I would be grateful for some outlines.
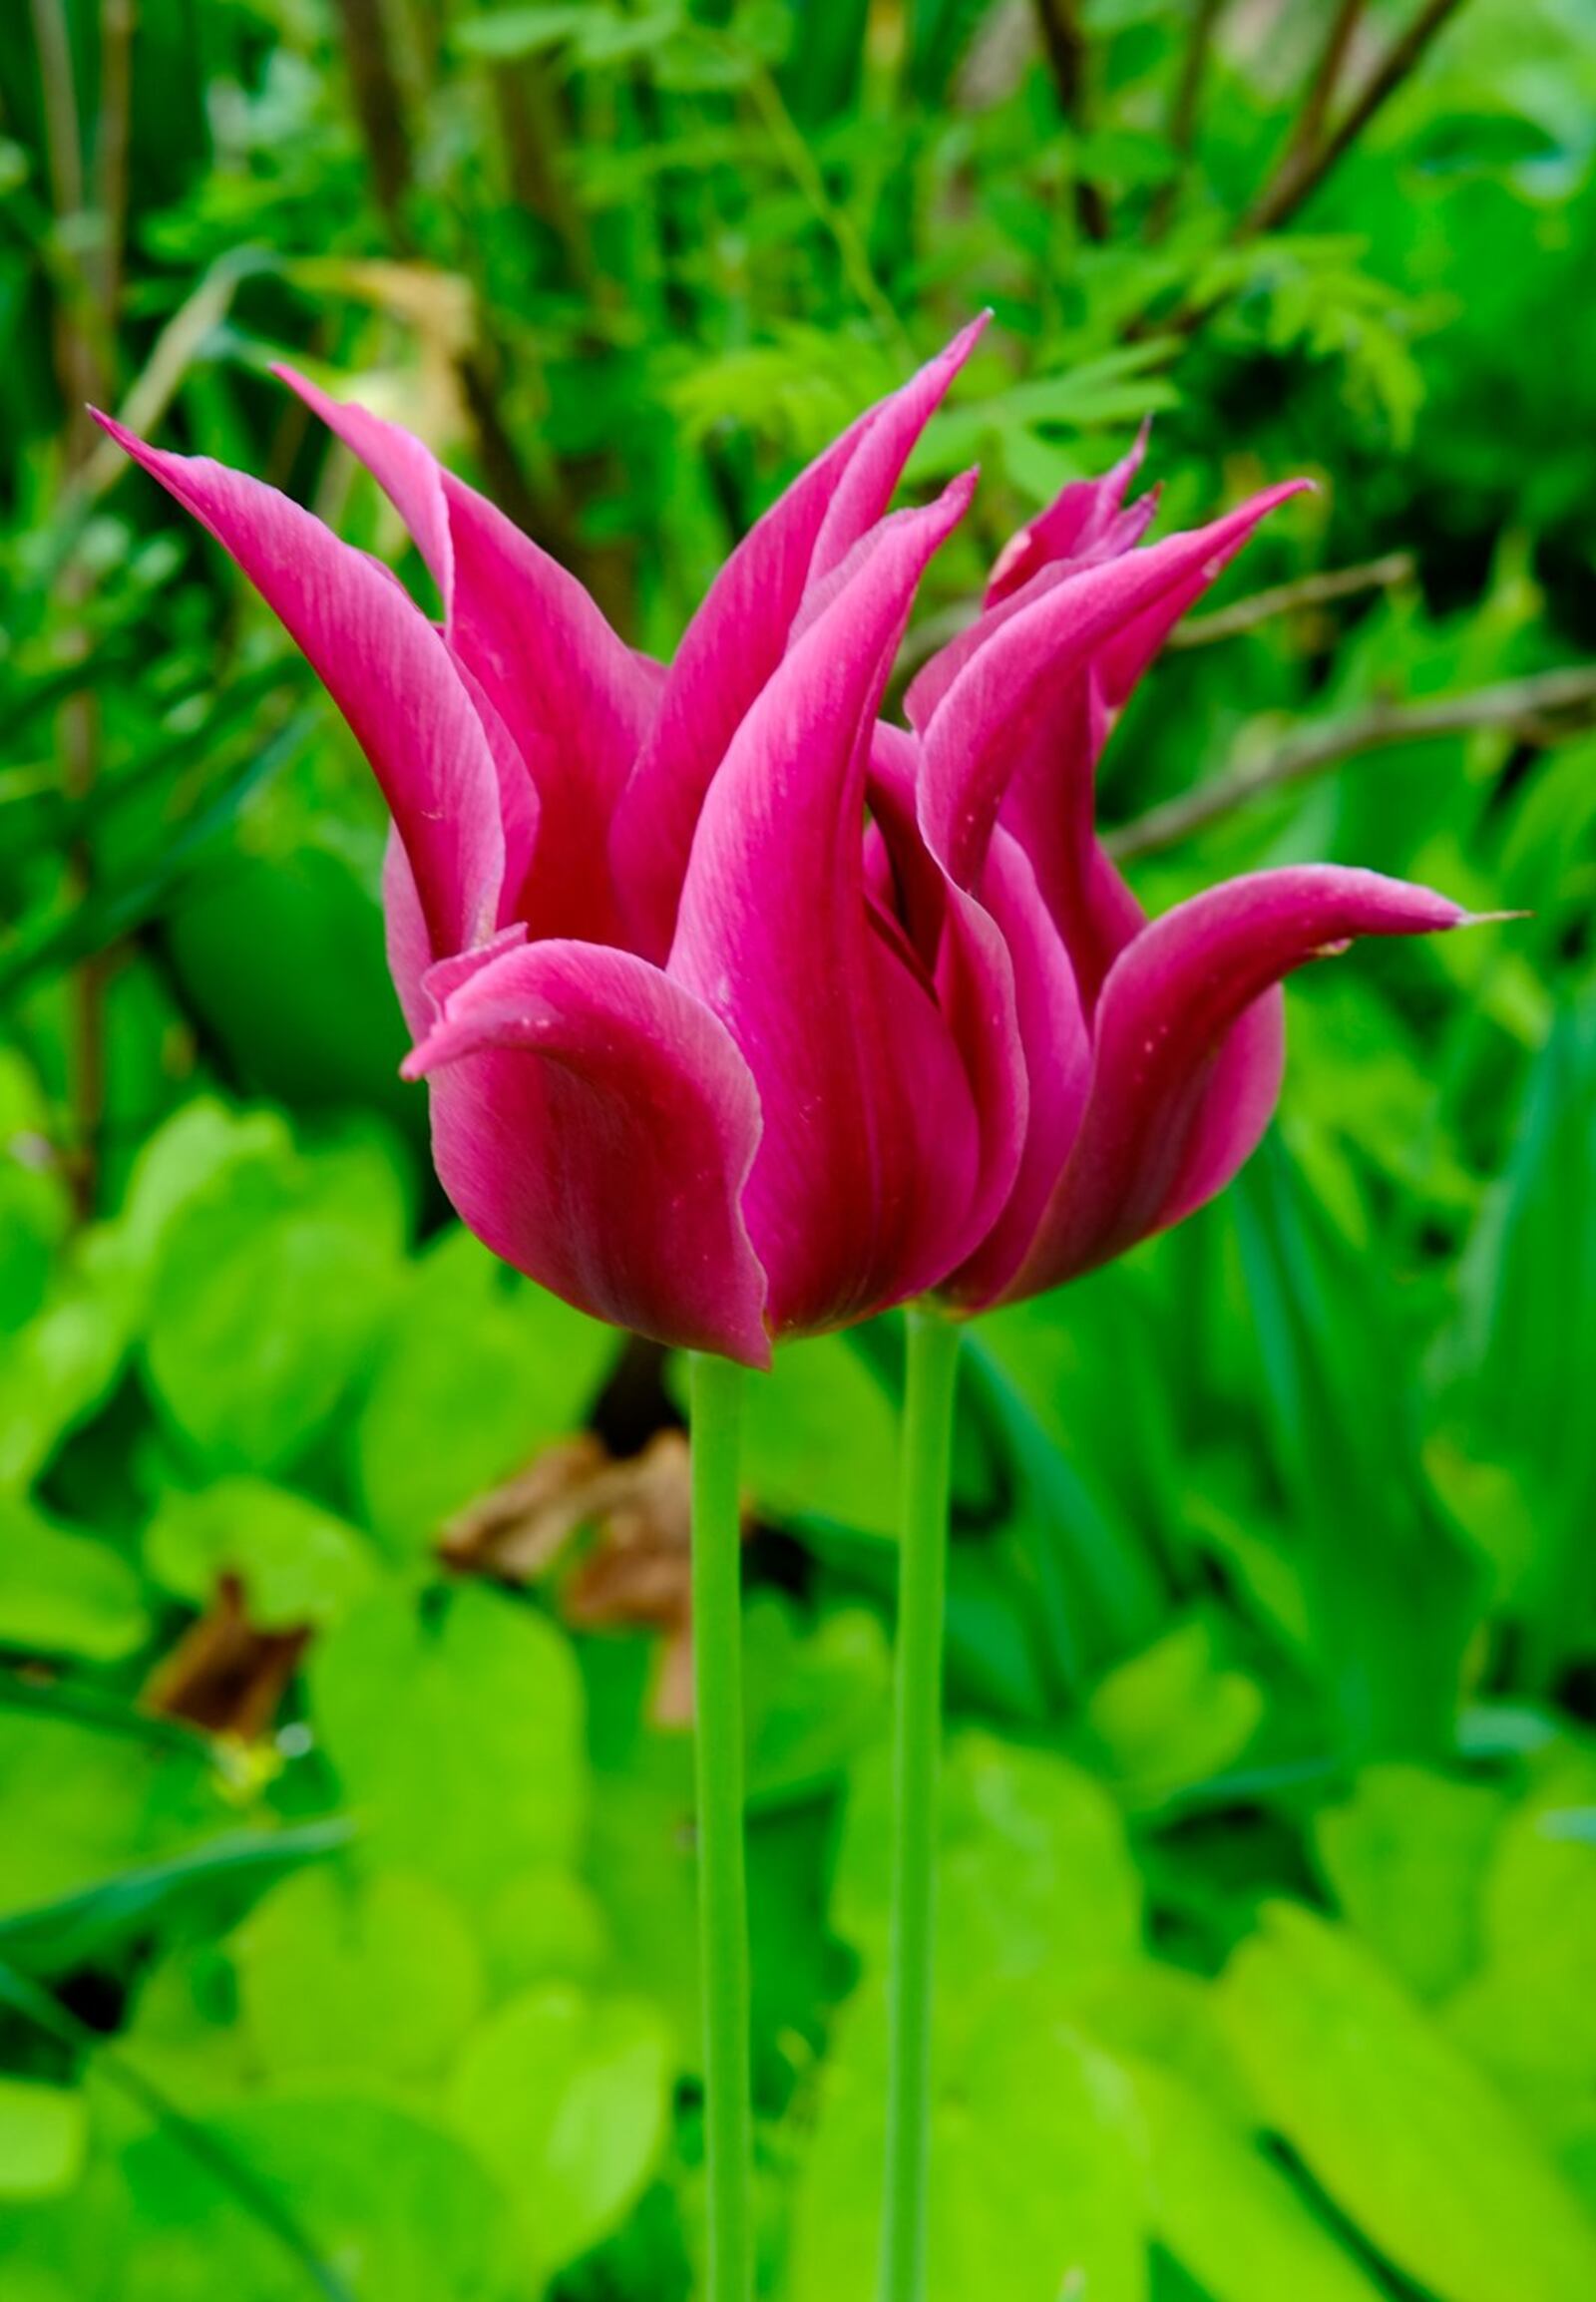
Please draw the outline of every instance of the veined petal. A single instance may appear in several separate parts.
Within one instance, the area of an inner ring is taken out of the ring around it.
[[[923,971],[909,961],[898,939],[877,932],[865,890],[862,834],[868,758],[877,709],[920,574],[969,501],[968,479],[930,508],[888,518],[854,576],[771,675],[738,730],[707,796],[688,866],[668,970],[724,1018],[758,1084],[765,1129],[744,1196],[751,1236],[770,1279],[770,1324],[776,1334],[824,1329],[924,1290],[945,1275],[966,1225],[980,1167],[979,1124],[959,1050]]]
[[[925,843],[917,813],[918,746],[909,733],[878,722],[873,736],[868,791],[873,837],[879,841],[895,915],[935,992],[964,1066],[977,1118],[981,1161],[958,1260],[985,1238],[1011,1196],[1032,1118],[1044,1118],[1053,1076],[1035,1077],[1016,977],[1035,958],[1024,889],[1014,892],[1008,867],[1015,863],[1039,912],[1033,880],[1012,842],[996,870],[988,866],[980,898],[957,884]],[[1056,932],[1042,913],[1040,923],[1063,967],[1065,1013],[1074,995]]]
[[[433,983],[440,1016],[404,1068],[430,1079],[434,1160],[444,1188],[463,1219],[494,1253],[579,1308],[666,1343],[714,1350],[752,1365],[769,1364],[764,1276],[750,1243],[740,1201],[761,1128],[758,1095],[748,1067],[722,1024],[691,992],[636,956],[608,947],[544,939],[502,952],[459,980]]]
[[[986,640],[972,651],[923,728],[925,747],[924,807],[929,831],[946,850],[950,867],[963,881],[975,877],[981,853],[1014,771],[1015,747],[1056,708],[1071,684],[1103,650],[1206,582],[1212,580],[1268,511],[1297,490],[1291,484],[1268,492],[1209,527],[1072,571],[1008,613],[996,609]]]
[[[790,486],[729,557],[687,629],[659,696],[658,713],[616,814],[611,849],[617,886],[638,948],[660,955],[668,948],[690,848],[706,792],[739,723],[784,654],[808,592],[835,572],[886,510],[910,453],[981,333],[986,320],[978,320],[898,392],[868,411]]]
[[[536,934],[576,933],[608,940],[616,930],[606,870],[610,818],[655,713],[660,674],[622,643],[585,587],[496,508],[442,467],[418,438],[352,403],[340,403],[288,368],[277,373],[370,471],[405,521],[440,590],[450,644],[491,705],[537,794],[538,835],[518,901]]]
[[[1055,564],[1075,565],[1090,559],[1115,556],[1139,543],[1157,508],[1156,489],[1127,508],[1123,497],[1143,462],[1150,432],[1150,420],[1144,421],[1130,450],[1108,473],[1095,480],[1075,481],[1066,486],[1048,509],[1007,543],[993,569],[985,602],[990,608],[1016,591],[1044,567]]]
[[[498,774],[490,743],[446,643],[385,568],[339,541],[321,522],[267,485],[213,462],[157,451],[103,415],[102,428],[211,532],[281,620],[340,709],[377,776],[408,858],[433,952],[464,951],[490,937],[497,925],[506,869]]]
[[[1044,899],[1064,939],[1087,1009],[1117,952],[1140,927],[1142,914],[1095,839],[1094,770],[1116,713],[1147,659],[1186,605],[1217,576],[1270,509],[1296,491],[1289,485],[1267,492],[1206,528],[1076,567],[1045,568],[983,618],[986,633],[922,722],[925,751],[922,809],[928,837],[962,880],[979,876],[982,854],[998,815],[1028,854]]]
[[[1360,935],[1412,935],[1457,927],[1468,916],[1438,894],[1363,871],[1310,865],[1259,873],[1205,891],[1146,928],[1119,957],[1105,980],[1096,1015],[1091,1082],[1078,1134],[1022,1267],[1002,1292],[1005,1300],[1035,1293],[1100,1264],[1192,1209],[1224,1185],[1250,1152],[1267,1122],[1279,1080],[1278,1014],[1267,1002],[1273,987],[1294,968]]]

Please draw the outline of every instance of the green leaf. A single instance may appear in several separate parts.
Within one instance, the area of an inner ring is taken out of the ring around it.
[[[617,1348],[614,1333],[528,1284],[508,1281],[502,1269],[468,1232],[456,1228],[429,1252],[395,1309],[354,1431],[354,1474],[372,1529],[390,1549],[408,1558],[426,1547],[450,1515],[529,1461],[548,1443],[582,1428]]]
[[[250,1621],[266,1631],[328,1626],[340,1619],[373,1585],[377,1564],[369,1546],[355,1529],[293,1492],[256,1478],[223,1478],[196,1493],[168,1492],[144,1537],[148,1570],[167,1590],[200,1607],[209,1603],[222,1576],[234,1576],[243,1587]]]
[[[1229,2034],[1272,2127],[1284,2137],[1332,2199],[1398,2270],[1443,2302],[1561,2302],[1596,2289],[1596,2229],[1490,2083],[1350,1937],[1297,1905],[1271,1904],[1262,1930],[1235,1953],[1220,1990]]]
[[[483,2166],[456,2138],[408,2110],[358,2094],[309,2090],[272,2095],[207,2119],[200,2130],[224,2144],[267,2197],[290,2209],[349,2293],[365,2302],[527,2302],[525,2260],[503,2194]],[[123,2156],[132,2212],[117,2253],[117,2302],[215,2302],[220,2265],[228,2302],[306,2302],[307,2278],[276,2237],[167,2129],[132,2142]]]
[[[484,1988],[480,1957],[465,1918],[451,1898],[424,1878],[386,1871],[358,1882],[324,1867],[288,1880],[263,1899],[234,1939],[241,2012],[263,2071],[274,2080],[329,2074],[414,2081],[439,2073],[480,2011]]]
[[[772,1596],[759,1596],[744,1611],[744,1656],[748,1732],[747,1801],[753,1812],[812,1797],[835,1779],[858,1751],[883,1737],[889,1710],[891,1677],[887,1641],[877,1618],[858,1609],[829,1612],[806,1637],[801,1636],[788,1608]]]
[[[1350,1799],[1317,1815],[1314,1833],[1318,1857],[1343,1913],[1419,1999],[1439,1999],[1458,1985],[1478,1961],[1480,1942],[1479,1900],[1491,1848],[1503,1817],[1500,1794],[1485,1785],[1459,1782],[1414,1766],[1392,1764],[1364,1769]]]
[[[1077,2294],[1094,2302],[1146,2302],[1147,2281],[1142,2143],[1130,2090],[1114,2068],[1061,2020],[1045,1988],[1031,1981],[981,1989],[963,1969],[964,1993],[974,2001],[956,2036],[942,2035],[935,2067],[928,2272],[928,2302],[965,2302],[988,2293],[1009,2302],[1051,2302]],[[873,1992],[851,2006],[824,2072],[819,2110],[799,2177],[793,2215],[789,2302],[831,2302],[863,2292],[862,2266],[874,2261],[879,2243],[880,2172],[885,2150],[885,2005]]]
[[[366,1146],[311,1159],[238,1161],[227,1165],[185,1207],[183,1219],[166,1233],[152,1289],[145,1358],[152,1391],[171,1427],[207,1467],[268,1472],[289,1465],[323,1427],[365,1365],[397,1283],[404,1212],[393,1165],[381,1151]]]
[[[348,1824],[336,1819],[277,1830],[230,1834],[168,1860],[98,1881],[49,1903],[15,1910],[0,1919],[0,1958],[33,1975],[57,1974],[109,1957],[133,1939],[146,1934],[172,1935],[185,1925],[223,1926],[287,1873],[342,1847],[350,1836]]]
[[[83,2167],[87,2151],[88,2129],[83,2098],[78,2091],[0,2075],[0,2198],[17,2199],[46,2197],[72,2189]]]
[[[1559,2147],[1580,2134],[1596,2095],[1596,1995],[1591,1988],[1591,1947],[1596,1938],[1596,1848],[1587,1825],[1596,1800],[1596,1764],[1584,1749],[1557,1742],[1537,1760],[1529,1793],[1510,1813],[1495,1838],[1479,1895],[1479,1965],[1446,2007],[1447,2028],[1498,2080],[1544,2136]]]
[[[1295,2186],[1247,2134],[1226,2123],[1194,2089],[1148,2065],[1130,2069],[1135,2100],[1146,2128],[1154,2228],[1171,2253],[1196,2277],[1211,2302],[1379,2302],[1383,2292],[1318,2217]]]
[[[41,1655],[74,1657],[88,1662],[111,1663],[135,1653],[146,1640],[150,1627],[138,1576],[126,1560],[106,1543],[57,1525],[19,1499],[0,1496],[0,1643]]]
[[[556,2269],[615,2230],[643,2187],[663,2145],[671,2075],[667,2033],[657,2013],[643,2001],[596,2000],[571,1987],[551,1986],[512,2000],[467,2044],[449,2099],[454,2121],[516,2198],[530,2250],[545,2269]]]
[[[531,1608],[479,1584],[422,1599],[390,1593],[367,1602],[313,1649],[309,1669],[310,1706],[317,1731],[362,1826],[362,1842],[377,1866],[419,1870],[468,1899],[491,1892],[522,1869],[566,1860],[577,1845],[587,1801],[582,1688],[574,1657],[562,1634]]]
[[[1083,1706],[1083,1724],[1093,1748],[1122,1795],[1131,1805],[1156,1805],[1192,1783],[1222,1771],[1241,1756],[1263,1718],[1266,1698],[1256,1680],[1220,1665],[1212,1624],[1198,1616],[1174,1627],[1152,1646],[1098,1681]]]
[[[113,1232],[103,1226],[84,1235],[59,1275],[43,1308],[14,1334],[0,1337],[0,1393],[7,1405],[0,1423],[0,1491],[26,1487],[46,1468],[64,1437],[90,1414],[109,1393],[125,1359],[136,1314],[136,1299]]]
[[[753,1378],[744,1386],[743,1481],[760,1513],[776,1521],[818,1517],[895,1541],[898,1519],[898,1416],[892,1403],[860,1353],[840,1335],[782,1345],[771,1373]]]
[[[939,1984],[946,1999],[959,2000],[975,1977],[1044,1975],[1063,1987],[1076,1987],[1104,1968],[1136,1955],[1140,1942],[1141,1890],[1118,1813],[1103,1789],[1080,1770],[1048,1752],[1007,1745],[983,1732],[966,1730],[951,1740],[943,1773],[939,1869]],[[888,1755],[882,1750],[859,1768],[848,1802],[833,1898],[833,1922],[840,1934],[869,1961],[885,1966],[889,1935],[892,1793]]]

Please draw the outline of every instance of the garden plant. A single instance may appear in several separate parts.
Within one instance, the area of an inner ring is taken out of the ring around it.
[[[988,5],[435,7],[430,0],[35,0],[0,36],[0,208],[10,333],[0,896],[0,2290],[29,2302],[1567,2302],[1596,2288],[1596,1057],[1592,324],[1574,285],[1595,252],[1596,21],[1587,0],[1059,0]]]

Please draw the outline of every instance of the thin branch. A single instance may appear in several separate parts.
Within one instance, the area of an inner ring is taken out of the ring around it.
[[[1494,728],[1540,746],[1596,723],[1596,666],[1571,666],[1415,705],[1379,702],[1343,719],[1303,730],[1264,762],[1235,771],[1152,810],[1104,837],[1108,853],[1120,861],[1166,850],[1255,798],[1304,783],[1349,759],[1433,738]]]
[[[1277,616],[1327,604],[1368,590],[1390,588],[1410,579],[1416,567],[1411,554],[1398,551],[1358,567],[1321,572],[1248,595],[1223,608],[1177,623],[1166,644],[1173,649],[1191,648],[1222,641],[1245,632]]]
[[[1089,132],[1089,44],[1078,14],[1078,0],[1035,0],[1036,12],[1061,114],[1079,143]],[[1107,204],[1100,188],[1082,176],[1077,167],[1074,197],[1077,224],[1083,238],[1101,244],[1111,236]]]
[[[1243,222],[1242,237],[1252,237],[1278,230],[1316,192],[1381,110],[1410,76],[1437,35],[1461,6],[1464,0],[1424,0],[1416,15],[1376,65],[1337,126],[1310,147],[1293,147],[1274,180],[1266,186]]]
[[[1213,35],[1225,0],[1195,0],[1193,19],[1181,61],[1170,110],[1167,139],[1177,164],[1174,174],[1157,191],[1149,206],[1145,234],[1152,243],[1165,237],[1176,211],[1181,187],[1195,144],[1196,129],[1212,46]]]

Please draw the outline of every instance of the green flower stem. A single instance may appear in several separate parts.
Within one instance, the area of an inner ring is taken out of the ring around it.
[[[691,1359],[692,1594],[695,1707],[700,1949],[702,1966],[708,2237],[707,2302],[749,2302],[752,2290],[749,1963],[745,1888],[739,1479],[741,1368],[717,1356],[694,1352]]]
[[[894,1730],[895,1837],[890,1979],[886,2188],[880,2302],[922,2302],[926,2291],[935,1890],[951,1455],[960,1328],[934,1311],[909,1314]]]

